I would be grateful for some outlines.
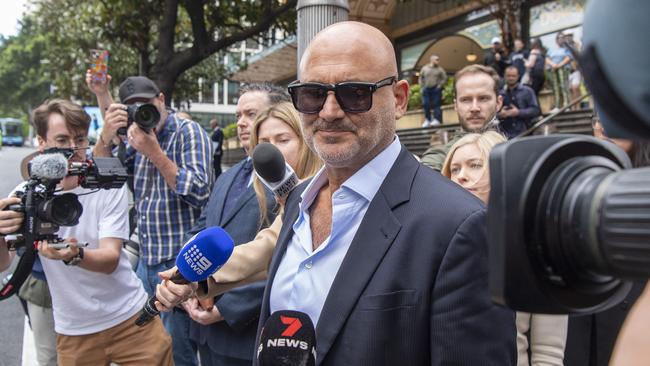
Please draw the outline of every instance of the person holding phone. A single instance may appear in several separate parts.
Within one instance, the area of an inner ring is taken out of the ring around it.
[[[176,113],[167,108],[165,95],[152,80],[143,76],[128,77],[119,87],[120,103],[113,103],[108,86],[111,79],[107,74],[106,83],[94,82],[90,70],[86,76],[88,87],[97,97],[100,109],[105,112],[104,127],[93,150],[94,156],[112,156],[114,147],[112,143],[118,135],[118,129],[128,127],[126,134],[126,151],[123,159],[127,169],[134,176],[134,199],[137,216],[138,237],[140,246],[140,258],[137,268],[137,273],[149,295],[154,295],[156,286],[160,281],[157,273],[174,266],[176,257],[184,242],[183,237],[196,223],[209,197],[212,184],[211,145],[206,131],[196,122],[178,117]],[[197,365],[196,348],[188,338],[190,319],[184,311],[180,310],[163,315],[162,320],[172,337],[174,352],[175,365]],[[160,115],[160,119],[154,129],[148,132],[140,128],[137,123],[128,123],[127,104],[145,103],[154,105]]]

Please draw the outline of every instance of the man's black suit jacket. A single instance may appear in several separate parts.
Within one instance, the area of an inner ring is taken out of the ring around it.
[[[489,296],[485,209],[481,202],[459,186],[418,163],[403,146],[400,154],[371,203],[332,284],[316,327],[318,365],[350,366],[483,365],[516,365],[516,333],[514,312],[493,304]],[[293,191],[286,204],[284,222],[269,270],[269,277],[265,291],[258,333],[269,315],[269,296],[276,272],[293,234],[292,226],[298,215],[298,205],[305,184]]]

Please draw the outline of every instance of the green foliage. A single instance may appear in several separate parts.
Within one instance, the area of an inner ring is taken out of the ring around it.
[[[408,104],[408,110],[414,110],[421,109],[422,107],[422,94],[421,87],[419,84],[415,84],[410,86],[410,94]]]
[[[22,28],[18,35],[2,40],[0,47],[0,101],[0,117],[25,117],[30,107],[39,104],[49,96],[49,77],[47,65],[43,60],[46,53],[47,41],[45,37],[37,32],[32,18],[24,18]]]
[[[453,76],[449,76],[451,77],[448,77],[445,85],[443,89],[442,98],[442,104],[445,105],[450,105],[454,103],[454,83],[455,77]]]
[[[97,104],[85,85],[85,72],[89,65],[89,50],[97,48],[109,50],[110,55],[108,66],[114,89],[129,75],[146,75],[156,81],[168,98],[180,102],[198,94],[196,78],[201,77],[209,82],[227,76],[224,67],[214,55],[227,50],[237,43],[248,38],[262,36],[269,28],[279,28],[290,33],[295,30],[295,5],[297,0],[215,1],[185,0],[174,1],[158,0],[105,0],[93,1],[71,0],[31,0],[33,11],[22,20],[22,29],[17,36],[0,40],[0,84],[2,88],[0,99],[0,112],[15,116],[34,107],[50,96],[50,84],[56,97],[79,99],[82,103]]]
[[[237,134],[237,125],[236,123],[232,123],[223,128],[224,138],[227,139],[233,137],[235,137]]]

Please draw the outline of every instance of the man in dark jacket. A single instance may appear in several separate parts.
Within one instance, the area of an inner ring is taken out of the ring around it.
[[[503,96],[503,108],[499,111],[498,116],[500,123],[500,131],[509,139],[518,135],[531,126],[533,119],[539,116],[541,112],[537,99],[533,90],[529,87],[518,82],[519,76],[519,70],[514,66],[509,66],[505,72],[505,78],[506,84],[500,94]]]

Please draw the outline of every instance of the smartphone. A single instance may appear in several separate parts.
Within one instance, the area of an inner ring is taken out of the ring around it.
[[[106,82],[108,67],[109,54],[107,50],[96,49],[92,49],[90,52],[90,66],[92,77],[92,82],[102,83]]]

